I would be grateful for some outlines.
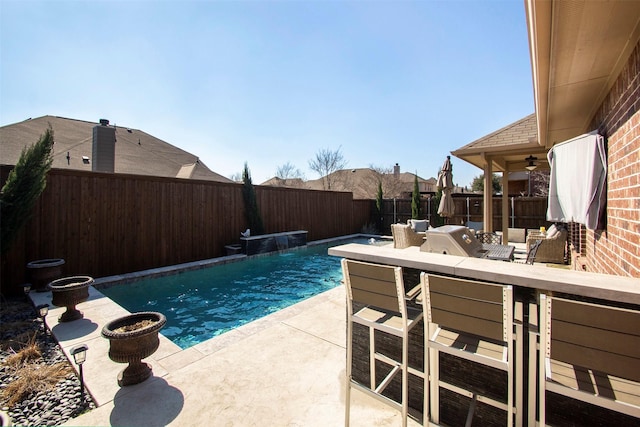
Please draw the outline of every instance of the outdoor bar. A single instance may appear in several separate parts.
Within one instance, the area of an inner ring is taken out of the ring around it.
[[[540,294],[559,296],[570,299],[636,310],[640,310],[640,281],[636,278],[613,276],[569,270],[542,265],[527,265],[468,257],[423,252],[416,246],[396,250],[392,246],[348,244],[328,249],[330,255],[351,260],[402,267],[407,291],[418,283],[420,271],[444,276],[513,286],[513,312],[515,339],[515,378],[514,383],[516,412],[513,425],[535,425],[538,418],[538,363],[539,331],[538,327]],[[548,394],[546,400],[546,422],[555,425],[612,425],[637,425],[638,418],[576,401],[557,394]],[[444,354],[439,354],[440,377],[500,400],[506,401],[507,377],[501,372],[489,367],[484,367]],[[471,400],[441,387],[439,410],[441,423],[449,425],[464,425]],[[369,381],[369,339],[367,329],[354,327],[352,369],[353,378],[365,384]],[[409,335],[409,367],[424,372],[424,327],[417,326]],[[409,400],[410,414],[421,420],[423,408],[423,379],[415,375],[409,375]],[[483,425],[506,425],[506,412],[478,402],[473,421]],[[377,334],[375,340],[376,349],[400,355],[400,341]],[[400,400],[401,378],[396,378],[384,392],[395,401]],[[376,365],[376,376],[383,377],[377,373],[380,368]]]

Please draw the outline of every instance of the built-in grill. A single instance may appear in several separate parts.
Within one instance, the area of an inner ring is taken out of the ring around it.
[[[426,231],[426,240],[420,250],[424,252],[447,254],[468,257],[484,258],[507,261],[513,260],[514,246],[504,245],[482,244],[468,228],[464,226],[452,225],[447,225]]]
[[[432,229],[426,231],[426,241],[421,247],[421,251],[435,253],[447,254],[461,256],[482,258],[486,257],[488,250],[483,248],[483,246],[469,229],[465,226],[451,225],[447,225]]]

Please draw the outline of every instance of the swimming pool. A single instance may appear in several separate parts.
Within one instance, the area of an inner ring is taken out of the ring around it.
[[[274,254],[251,257],[241,261],[150,279],[145,279],[128,284],[101,289],[102,293],[131,312],[144,311],[158,311],[166,316],[167,322],[161,333],[184,349],[338,286],[342,277],[340,259],[328,255],[327,251],[330,246],[347,243],[344,239],[330,244],[322,244]],[[367,237],[348,241],[367,244]]]

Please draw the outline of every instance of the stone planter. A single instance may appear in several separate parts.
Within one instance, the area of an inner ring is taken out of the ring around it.
[[[83,313],[76,309],[76,305],[87,300],[89,296],[88,288],[95,280],[88,276],[74,276],[55,280],[49,283],[48,287],[52,293],[52,302],[55,306],[68,308],[59,318],[59,322],[69,322],[83,318]]]
[[[47,290],[47,284],[56,279],[60,278],[62,275],[62,270],[65,263],[64,259],[45,259],[41,260],[32,261],[27,264],[28,276],[32,286],[32,289],[38,292],[43,292]]]
[[[118,318],[108,323],[102,330],[102,336],[110,341],[109,357],[113,362],[130,364],[118,374],[118,385],[122,387],[139,383],[150,377],[152,373],[152,367],[141,360],[153,354],[159,346],[158,332],[166,324],[166,318],[163,314],[156,312],[139,312]]]
[[[4,427],[5,426],[11,426],[13,425],[11,420],[7,413],[5,411],[1,410],[0,411],[0,426]]]

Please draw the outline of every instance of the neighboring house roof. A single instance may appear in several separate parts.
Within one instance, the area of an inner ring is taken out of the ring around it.
[[[54,131],[53,168],[92,171],[93,129],[98,123],[54,116],[44,116],[5,126],[0,127],[0,163],[12,165],[17,162],[23,149],[35,143],[50,124]],[[119,173],[217,181],[222,182],[233,182],[227,178],[212,171],[194,155],[144,132],[140,130],[117,126],[116,131],[115,158],[115,173]]]
[[[280,187],[295,188],[299,188],[303,189],[308,188],[306,183],[307,182],[300,178],[287,178],[285,179],[277,177],[274,177],[266,181],[259,185],[267,186]]]
[[[411,173],[398,173],[396,177],[393,173],[386,173],[382,174],[372,168],[360,168],[339,170],[328,175],[332,191],[339,191],[352,192],[355,199],[375,199],[377,194],[378,182],[382,181],[384,198],[402,197],[413,191],[414,179],[415,175]],[[283,179],[274,177],[260,185],[277,186],[322,190],[326,190],[327,176],[315,180],[303,181],[299,179]],[[420,191],[424,193],[436,192],[436,178],[425,179],[418,177]]]
[[[539,145],[537,139],[537,121],[534,113],[472,142],[452,152],[453,155],[483,169],[485,162],[490,158],[493,162],[493,170],[500,171],[524,170],[526,165],[525,158],[531,155],[537,157],[537,163],[542,168],[548,168],[545,148]]]

